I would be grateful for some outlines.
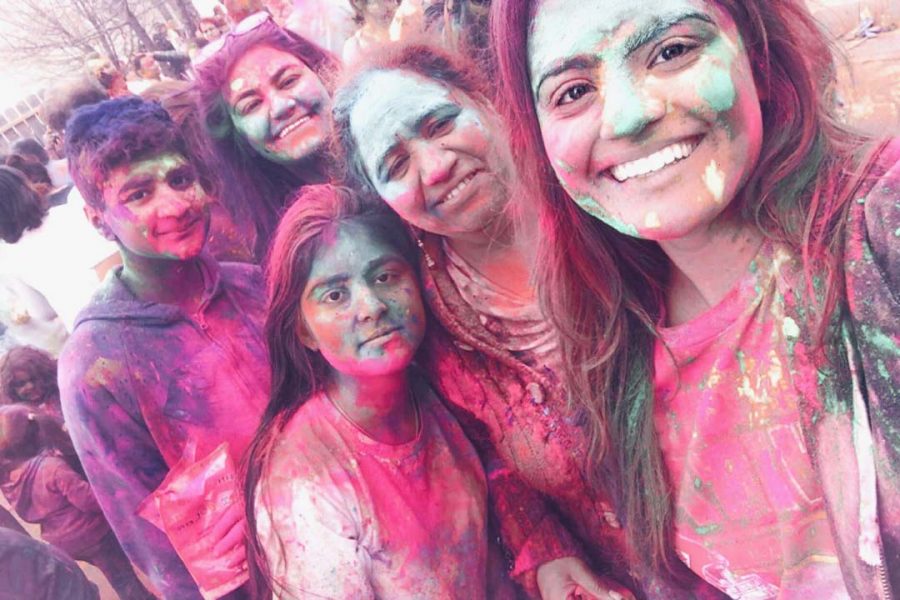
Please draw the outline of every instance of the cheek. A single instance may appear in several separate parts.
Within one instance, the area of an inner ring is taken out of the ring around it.
[[[235,128],[239,134],[251,142],[259,142],[264,139],[268,128],[268,120],[263,114],[240,117],[233,117]]]
[[[562,124],[552,123],[542,124],[542,136],[548,158],[555,173],[564,186],[571,189],[580,189],[591,176],[591,149],[593,145],[593,140],[589,134],[590,128],[585,128],[582,119],[577,122],[570,120]]]
[[[307,316],[307,322],[309,330],[320,350],[326,358],[343,354],[345,350],[350,344],[349,336],[350,328],[346,319],[331,312],[321,311],[313,309],[303,311]]]
[[[412,182],[412,177],[409,176],[403,180],[395,181],[381,185],[376,188],[379,195],[401,218],[416,225],[416,214],[414,208],[416,205],[417,191]]]

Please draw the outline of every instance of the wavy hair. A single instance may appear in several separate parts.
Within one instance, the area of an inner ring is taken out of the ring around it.
[[[493,0],[491,31],[506,114],[523,172],[529,174],[540,196],[539,291],[544,309],[563,333],[561,345],[571,401],[583,406],[590,417],[592,475],[615,488],[634,558],[645,566],[676,574],[678,567],[672,549],[672,508],[667,477],[653,422],[653,343],[664,300],[670,263],[655,243],[623,236],[577,208],[561,187],[545,153],[530,86],[527,56],[528,33],[538,4],[537,0]],[[821,345],[832,317],[840,314],[843,299],[842,242],[845,219],[852,195],[874,154],[874,143],[840,124],[833,111],[834,59],[828,42],[800,0],[715,0],[737,23],[759,88],[763,118],[762,152],[752,175],[735,200],[745,221],[756,224],[765,235],[793,247],[802,256],[809,285],[818,276],[824,285],[809,310]]]
[[[299,187],[309,182],[288,167],[268,160],[257,153],[236,129],[232,121],[222,92],[236,63],[251,49],[261,45],[269,46],[297,57],[323,80],[340,65],[330,53],[308,40],[282,28],[270,20],[261,23],[249,32],[228,37],[220,50],[206,60],[194,67],[197,78],[195,82],[196,97],[209,139],[209,143],[218,162],[217,166],[222,180],[222,201],[239,221],[253,221],[257,236],[255,254],[258,259],[262,259],[288,197]]]
[[[304,187],[286,212],[277,229],[267,263],[268,305],[265,333],[271,368],[271,392],[270,399],[248,453],[244,468],[244,493],[248,531],[248,560],[253,598],[267,598],[274,591],[283,592],[280,582],[274,581],[264,548],[259,539],[256,521],[257,493],[268,470],[274,444],[295,413],[312,396],[323,389],[329,376],[330,368],[320,353],[311,350],[302,344],[297,333],[301,317],[298,305],[323,239],[346,223],[357,223],[365,226],[389,243],[414,267],[417,263],[415,247],[402,221],[377,198],[370,198],[346,188],[324,184]]]

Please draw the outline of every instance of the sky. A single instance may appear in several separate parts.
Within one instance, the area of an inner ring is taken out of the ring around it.
[[[11,65],[9,61],[0,61],[0,111],[4,110],[28,95],[49,86],[53,83],[55,73],[51,70],[42,69],[39,61],[29,64],[16,63]],[[201,15],[210,15],[217,0],[192,0]],[[0,39],[10,26],[4,19],[0,12]],[[52,3],[48,1],[48,6]]]

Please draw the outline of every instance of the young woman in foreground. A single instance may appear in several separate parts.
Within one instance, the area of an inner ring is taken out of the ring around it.
[[[513,574],[535,598],[561,600],[578,591],[604,600],[611,589],[627,597],[626,589],[593,573],[603,572],[627,585],[628,575],[615,549],[622,533],[605,490],[590,488],[583,470],[590,443],[576,415],[567,406],[555,371],[560,361],[557,332],[541,312],[530,278],[528,242],[516,228],[514,202],[522,202],[506,132],[488,98],[487,86],[469,64],[434,47],[416,44],[391,46],[366,57],[346,72],[334,95],[334,128],[354,185],[377,193],[414,231],[420,245],[425,298],[438,323],[427,339],[424,367],[480,452],[487,466],[492,504],[498,515],[503,539],[513,556]]]
[[[735,598],[885,598],[900,590],[900,455],[898,253],[898,143],[874,144],[844,129],[833,116],[829,96],[833,66],[829,49],[802,3],[790,0],[743,1],[496,0],[492,7],[499,67],[526,173],[535,173],[542,190],[540,288],[545,305],[560,328],[570,396],[586,408],[598,438],[594,472],[619,485],[617,511],[625,523],[634,564],[644,582],[660,576],[683,586],[706,584]]]
[[[472,599],[508,598],[508,590],[489,588],[486,489],[484,471],[473,447],[426,382],[409,368],[427,328],[414,265],[415,250],[399,220],[376,200],[368,205],[347,189],[323,185],[307,188],[285,215],[277,232],[269,262],[270,309],[266,330],[273,372],[272,397],[250,454],[246,492],[252,570],[258,591],[272,590],[276,597]]]

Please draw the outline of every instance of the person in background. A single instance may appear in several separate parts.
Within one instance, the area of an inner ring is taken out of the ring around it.
[[[26,404],[31,410],[54,417],[61,425],[63,421],[57,382],[57,361],[49,354],[39,349],[27,346],[12,348],[0,358],[0,400],[10,403]]]
[[[0,490],[20,518],[26,522],[40,525],[42,539],[60,549],[74,559],[90,563],[99,568],[121,598],[140,600],[154,598],[139,581],[121,547],[106,522],[87,481],[60,457],[42,430],[47,427],[39,413],[29,406],[21,405],[0,406]]]
[[[343,64],[351,64],[367,50],[390,41],[390,27],[399,4],[399,0],[350,0],[350,5],[354,12],[354,20],[358,27],[355,33],[345,41],[342,53]]]
[[[128,78],[127,85],[129,91],[134,95],[139,95],[148,88],[162,80],[162,69],[152,53],[142,52],[133,56],[131,62],[132,72],[133,76]]]
[[[217,17],[212,16],[202,18],[198,21],[197,38],[203,41],[201,47],[208,43],[218,39],[227,32],[228,28],[225,22]]]
[[[522,173],[530,174],[540,205],[538,280],[544,305],[560,329],[570,401],[585,409],[594,444],[589,470],[617,487],[616,512],[626,525],[627,544],[616,549],[630,560],[642,593],[656,595],[657,583],[675,588],[663,597],[721,595],[748,598],[891,598],[900,593],[900,280],[900,140],[876,140],[844,126],[834,113],[834,58],[826,37],[802,0],[667,0],[659,3],[610,0],[493,0],[491,16],[501,89]]]
[[[6,166],[0,166],[0,241],[0,274],[24,283],[44,296],[69,329],[78,311],[85,305],[98,284],[96,273],[87,264],[76,265],[70,262],[79,249],[68,247],[73,241],[71,234],[77,223],[73,225],[66,217],[70,213],[66,206],[48,208],[45,199],[33,189],[25,176],[17,170]],[[7,287],[7,292],[15,292],[15,287]],[[83,221],[84,215],[75,215]]]
[[[253,222],[255,233],[253,249],[258,262],[264,256],[279,218],[289,198],[301,186],[326,180],[330,163],[327,152],[330,123],[330,96],[322,80],[322,76],[338,67],[335,58],[310,42],[279,27],[267,13],[257,13],[237,25],[233,31],[203,48],[194,59],[198,100],[216,158],[218,175],[222,178],[223,202],[234,211],[236,222]]]
[[[0,274],[0,355],[18,346],[26,345],[38,348],[55,357],[59,355],[63,345],[68,336],[68,331],[56,312],[43,295],[17,277]]]
[[[262,272],[252,265],[216,262],[204,251],[209,224],[206,166],[194,156],[169,115],[158,104],[125,97],[78,109],[67,124],[67,148],[72,174],[87,203],[86,210],[94,226],[119,247],[123,265],[113,271],[87,307],[80,313],[59,362],[60,394],[66,422],[99,504],[127,554],[164,598],[188,600],[200,597],[199,589],[166,533],[137,513],[170,474],[182,474],[222,447],[235,464],[239,464],[256,428],[265,405],[269,385],[268,368],[261,330],[264,312]],[[215,547],[204,559],[210,570],[223,566],[240,570],[244,548],[243,523],[239,507],[233,510],[215,515],[220,528],[198,534]]]
[[[95,53],[85,57],[85,63],[88,74],[106,91],[107,97],[111,98],[129,95],[132,93],[127,86],[125,75],[108,57]]]
[[[96,586],[88,580],[77,564],[63,552],[50,545],[33,539],[23,533],[5,528],[0,528],[0,600],[20,600],[26,598],[30,600],[100,600],[99,592]]]

